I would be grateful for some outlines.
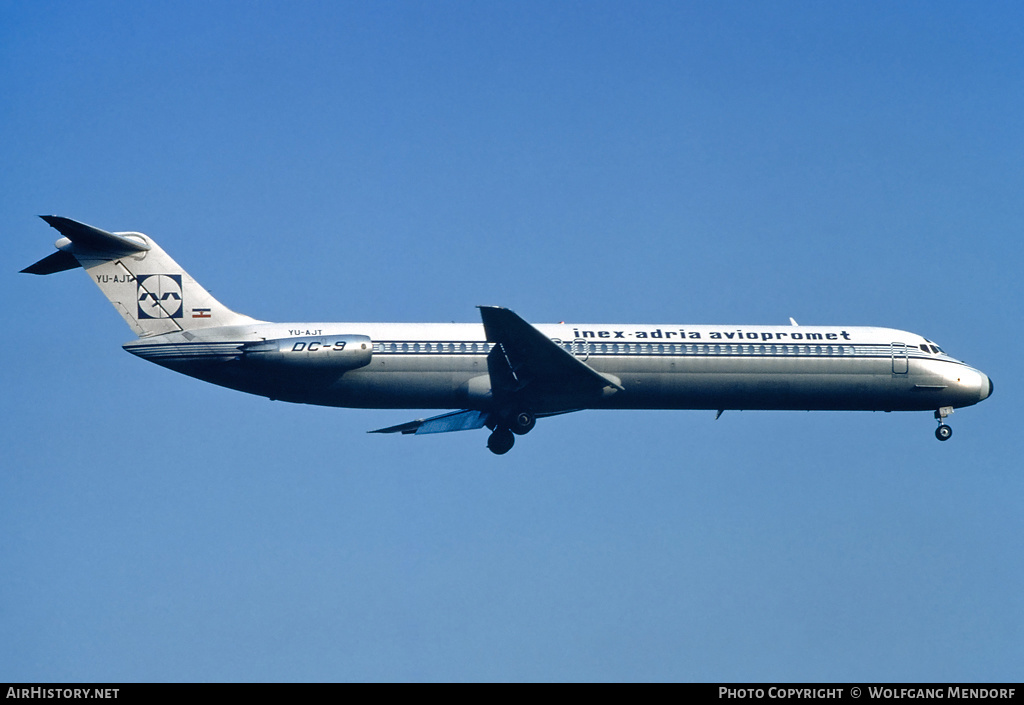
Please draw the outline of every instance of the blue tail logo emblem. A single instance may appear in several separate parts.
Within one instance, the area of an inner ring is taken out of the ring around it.
[[[138,296],[138,319],[174,319],[183,317],[182,292],[182,286],[181,275],[154,274],[137,276]]]

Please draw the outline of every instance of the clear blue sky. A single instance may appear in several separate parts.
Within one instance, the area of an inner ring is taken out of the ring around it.
[[[0,6],[0,296],[6,304],[6,344],[0,347],[0,681],[305,680],[1020,680],[1024,661],[1024,449],[1019,428],[1024,202],[1024,10],[1019,2],[693,3],[514,2],[2,2]],[[421,438],[368,435],[364,431],[416,418],[421,412],[339,410],[282,404],[211,386],[154,366],[119,349],[132,333],[80,271],[35,278],[15,272],[50,252],[57,234],[34,216],[55,212],[107,229],[146,231],[228,306],[265,320],[476,321],[476,304],[502,304],[537,322],[578,321],[884,325],[924,334],[993,377],[995,396],[952,417],[953,440],[938,444],[930,414],[638,412],[588,412],[547,420],[500,459],[485,450],[485,431]]]

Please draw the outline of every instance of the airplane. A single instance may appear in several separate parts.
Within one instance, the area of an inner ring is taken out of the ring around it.
[[[167,368],[221,386],[278,400],[336,407],[388,409],[451,409],[442,414],[369,432],[376,433],[427,434],[489,428],[487,447],[498,456],[510,451],[517,436],[531,432],[538,419],[588,409],[679,409],[728,410],[823,410],[934,411],[937,439],[947,441],[953,432],[944,420],[954,409],[979,403],[994,392],[990,377],[945,353],[936,343],[913,333],[881,327],[800,326],[791,317],[789,326],[564,323],[532,325],[506,307],[478,306],[482,323],[273,323],[236,313],[216,300],[148,236],[137,232],[110,232],[63,217],[39,216],[60,233],[55,252],[21,271],[42,276],[82,266],[139,338],[123,345],[128,352]]]

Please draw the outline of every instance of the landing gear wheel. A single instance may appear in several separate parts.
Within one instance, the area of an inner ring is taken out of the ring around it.
[[[513,433],[508,429],[500,428],[496,428],[491,434],[488,439],[487,444],[488,449],[493,453],[497,455],[502,455],[508,452],[513,447],[515,440]]]
[[[510,430],[517,435],[524,435],[533,429],[536,423],[536,418],[532,413],[525,411],[520,411],[512,419]]]
[[[950,426],[942,424],[938,426],[935,432],[936,438],[940,441],[945,441],[949,439],[952,435],[952,430]]]

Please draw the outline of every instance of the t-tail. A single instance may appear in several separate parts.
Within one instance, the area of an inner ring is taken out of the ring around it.
[[[251,323],[256,320],[231,310],[215,299],[149,237],[139,232],[108,232],[67,218],[49,215],[40,217],[63,235],[55,244],[58,251],[27,267],[21,272],[43,275],[80,267],[84,269],[133,330],[142,337],[195,329]]]

